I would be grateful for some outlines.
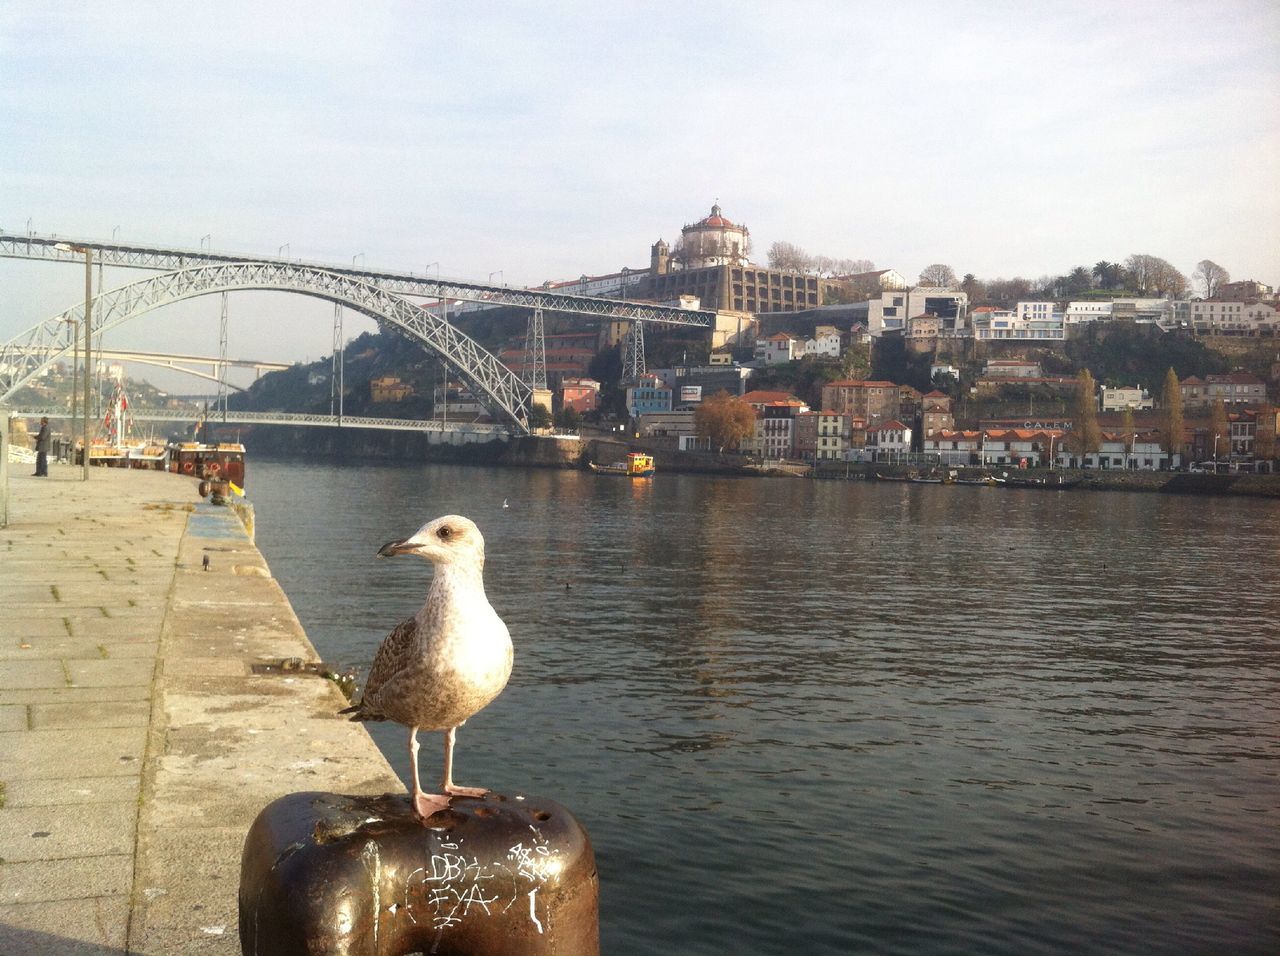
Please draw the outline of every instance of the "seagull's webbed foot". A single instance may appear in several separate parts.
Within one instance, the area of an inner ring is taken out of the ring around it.
[[[450,796],[442,794],[429,794],[418,792],[412,796],[413,809],[419,818],[425,821],[434,814],[442,810],[448,809],[450,805]]]
[[[470,787],[466,787],[455,785],[450,782],[445,785],[444,790],[449,796],[458,797],[483,797],[489,792],[486,788]]]

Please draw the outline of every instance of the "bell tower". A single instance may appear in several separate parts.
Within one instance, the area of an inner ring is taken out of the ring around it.
[[[660,239],[651,247],[651,260],[650,271],[652,275],[664,275],[670,272],[670,262],[669,247],[664,240]]]

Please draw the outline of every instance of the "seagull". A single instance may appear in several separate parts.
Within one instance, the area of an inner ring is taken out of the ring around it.
[[[501,506],[505,509],[509,508],[508,499],[504,498],[503,505]]]
[[[497,697],[507,683],[512,667],[513,651],[508,629],[489,603],[483,585],[484,541],[474,522],[460,515],[446,515],[430,521],[408,538],[387,543],[377,553],[383,557],[414,553],[432,562],[436,569],[423,606],[416,614],[400,623],[379,645],[360,702],[342,711],[354,721],[390,720],[408,727],[413,786],[412,801],[415,813],[423,820],[448,807],[452,796],[483,797],[486,789],[454,785],[452,778],[452,762],[457,728]],[[442,794],[424,794],[419,781],[417,731],[444,731],[445,747]]]

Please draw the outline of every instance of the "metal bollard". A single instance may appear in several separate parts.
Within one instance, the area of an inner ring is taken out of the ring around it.
[[[308,791],[288,795],[266,806],[249,830],[243,853],[239,894],[239,930],[242,953],[251,956],[398,956],[417,952],[449,956],[543,956],[598,956],[598,879],[589,836],[567,809],[546,799],[489,794],[482,798],[460,798],[425,824],[414,815],[404,795],[365,797]]]

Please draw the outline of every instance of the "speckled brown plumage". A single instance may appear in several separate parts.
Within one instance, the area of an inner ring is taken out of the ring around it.
[[[454,730],[498,696],[509,678],[514,654],[507,628],[488,602],[483,585],[483,538],[474,524],[462,516],[449,515],[428,523],[410,538],[383,546],[380,555],[418,554],[432,561],[436,570],[423,607],[412,617],[400,623],[379,646],[360,702],[344,711],[354,720],[392,720],[410,728],[410,749],[413,759],[415,805],[424,816],[448,797],[435,798],[422,794],[417,779],[417,729],[446,731],[444,790],[446,795],[474,795],[474,789],[457,787],[450,780]]]

